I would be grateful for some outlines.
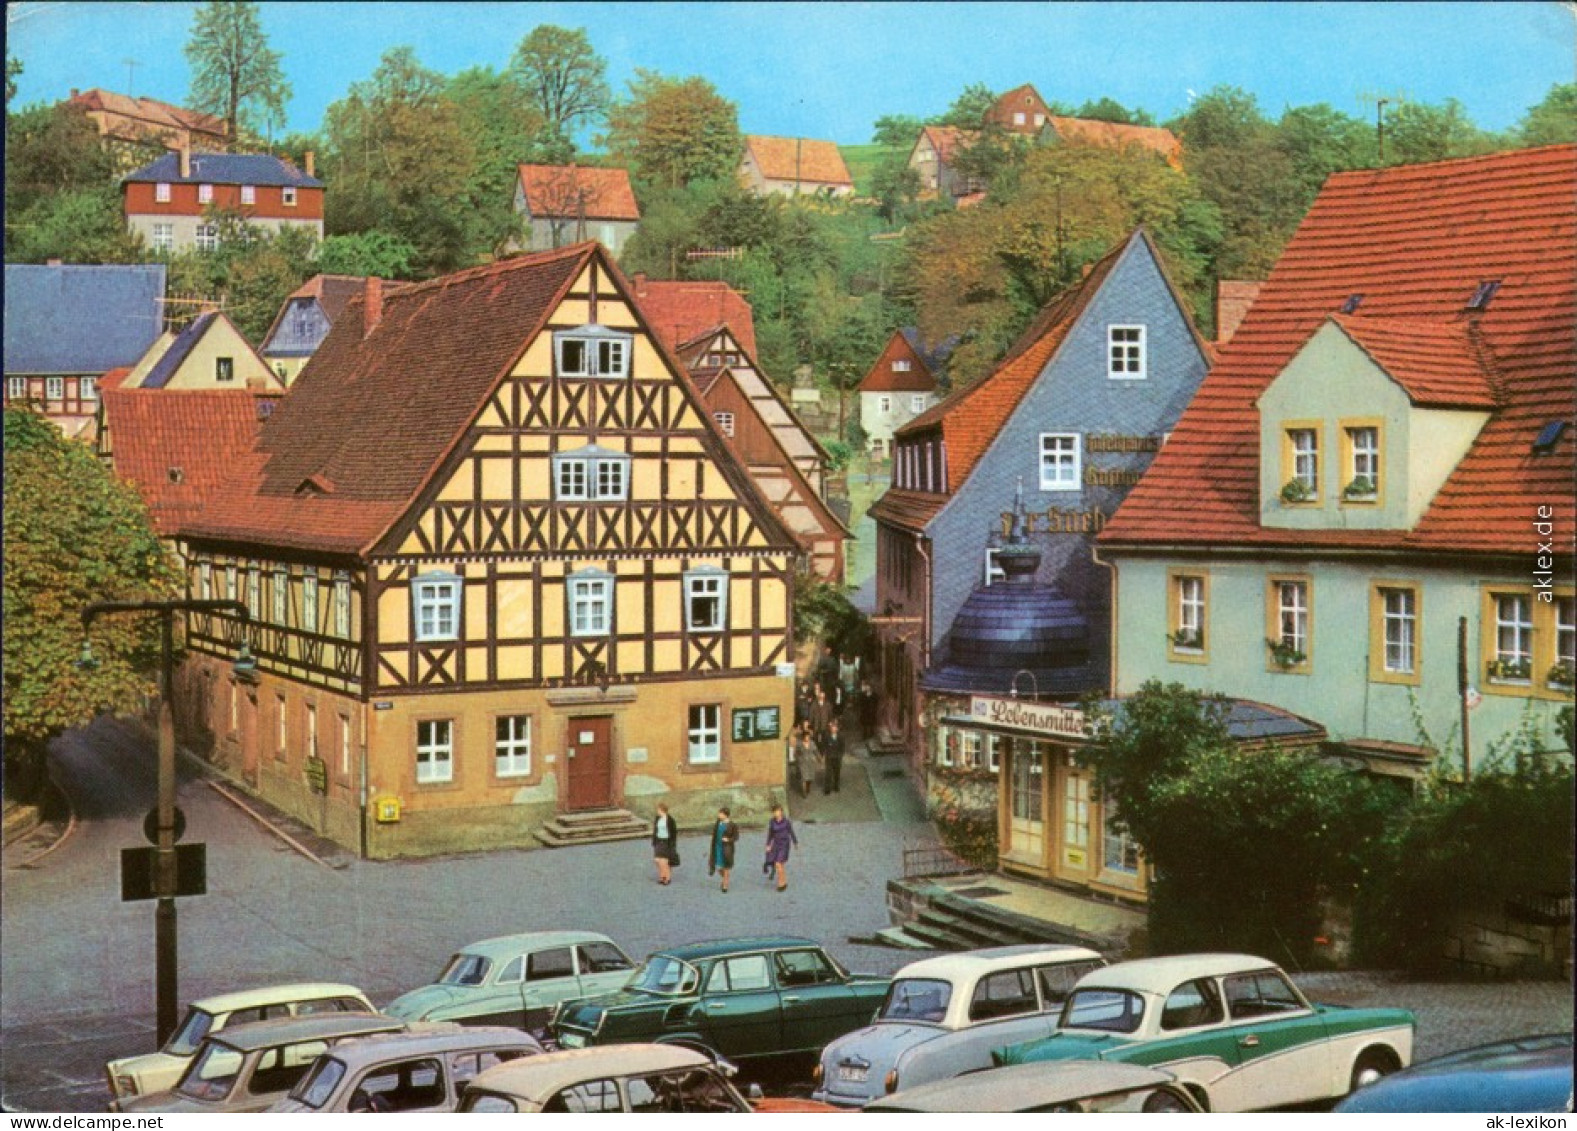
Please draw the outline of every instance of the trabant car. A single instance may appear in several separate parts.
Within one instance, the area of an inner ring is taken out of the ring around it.
[[[264,1111],[287,1094],[323,1052],[338,1041],[380,1033],[404,1031],[407,1023],[387,1016],[360,1012],[319,1014],[234,1025],[204,1039],[175,1088],[120,1101],[120,1111],[131,1113],[228,1113]]]
[[[1054,1029],[1062,1006],[1079,978],[1105,964],[1098,952],[1068,945],[1025,945],[972,951],[925,959],[898,970],[875,1022],[835,1040],[824,1049],[817,1067],[815,1100],[855,1108],[894,1091],[991,1067],[993,1049],[1047,1035]]]
[[[626,985],[636,966],[607,936],[578,930],[519,934],[483,940],[466,946],[453,955],[434,983],[401,995],[385,1008],[387,1014],[409,1020],[451,1020],[470,1025],[516,1025],[534,1033],[543,1029],[554,1007],[562,1001],[613,992]]]
[[[1201,1112],[1198,1102],[1166,1071],[1118,1062],[1070,1061],[1020,1065],[981,1071],[907,1089],[868,1104],[865,1112],[1073,1113],[1092,1112]]]
[[[351,985],[331,983],[303,983],[271,986],[213,996],[192,1002],[179,1026],[159,1052],[113,1060],[105,1065],[112,1102],[173,1088],[205,1037],[229,1025],[324,1012],[373,1012],[373,1006],[362,991]]]
[[[562,1048],[645,1042],[681,1044],[735,1061],[821,1051],[823,1045],[871,1019],[888,991],[888,977],[849,973],[811,939],[785,936],[701,942],[652,954],[625,989],[617,994],[561,1005],[549,1028]]]
[[[466,1084],[488,1068],[506,1061],[542,1054],[541,1044],[521,1030],[502,1027],[462,1027],[439,1022],[443,1031],[397,1033],[346,1041],[323,1053],[287,1096],[268,1109],[273,1112],[453,1112]]]
[[[1338,1098],[1410,1063],[1415,1029],[1414,1015],[1402,1009],[1358,1009],[1310,1004],[1282,970],[1263,958],[1239,954],[1193,954],[1133,961],[1099,969],[1081,979],[1063,1007],[1057,1031],[1046,1038],[996,1051],[993,1059],[1000,1065],[1076,1059],[1116,1060],[1172,1070],[1206,1110],[1226,1112],[1250,1111]]]

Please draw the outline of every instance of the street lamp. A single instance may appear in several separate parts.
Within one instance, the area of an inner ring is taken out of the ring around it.
[[[161,695],[158,736],[156,835],[153,887],[157,900],[155,926],[156,1033],[158,1045],[163,1046],[173,1034],[178,1023],[177,918],[175,899],[177,879],[175,780],[175,739],[173,715],[173,624],[175,612],[235,612],[244,623],[250,620],[250,610],[239,601],[220,599],[127,602],[112,601],[92,603],[81,612],[84,636],[81,664],[88,667],[95,663],[85,631],[98,616],[125,613],[155,613],[161,617],[162,634]],[[240,663],[251,658],[244,646]]]

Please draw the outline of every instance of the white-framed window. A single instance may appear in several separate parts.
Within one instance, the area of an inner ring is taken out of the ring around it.
[[[458,638],[462,596],[462,579],[454,574],[429,574],[417,578],[411,585],[416,641],[454,640]]]
[[[276,568],[272,573],[272,620],[274,624],[284,626],[287,621],[288,593],[288,574],[284,568]]]
[[[1034,123],[1036,127],[1042,127],[1045,123],[1045,115],[1041,113],[1036,113],[1034,116]]]
[[[527,776],[531,773],[532,718],[528,715],[498,716],[495,722],[495,774],[499,777]]]
[[[701,704],[688,707],[688,761],[693,764],[715,764],[721,761],[721,730],[722,708],[717,704]]]
[[[432,720],[422,720],[417,723],[416,764],[416,780],[418,784],[450,782],[453,776],[453,721],[449,719]]]
[[[174,224],[169,222],[155,222],[152,226],[152,250],[157,251],[171,251],[174,247]]]
[[[316,572],[309,570],[303,575],[301,626],[304,631],[315,634],[318,629],[318,612],[319,580]]]
[[[917,414],[923,412],[926,407],[926,398],[925,394],[913,394],[910,399],[911,411]]]
[[[283,758],[288,745],[288,721],[287,702],[284,695],[278,695],[276,699],[277,739],[276,753]]]
[[[1204,577],[1195,576],[1179,576],[1175,578],[1176,594],[1177,623],[1174,630],[1174,647],[1176,651],[1197,652],[1203,650],[1206,606]]]
[[[1044,491],[1079,490],[1081,477],[1080,436],[1076,433],[1044,433],[1040,435],[1039,474],[1039,487]]]
[[[1143,379],[1146,375],[1146,328],[1142,325],[1110,325],[1108,329],[1108,377],[1114,379]]]
[[[629,376],[632,345],[632,336],[595,325],[586,325],[573,330],[559,332],[554,335],[556,372],[559,377],[583,377],[624,378]]]
[[[320,758],[317,723],[317,710],[315,704],[308,703],[306,707],[306,713],[308,744],[308,758],[316,759]]]
[[[203,223],[196,226],[195,243],[198,250],[205,251],[214,251],[219,245],[217,225]]]
[[[1572,596],[1562,596],[1555,599],[1555,659],[1557,663],[1564,664],[1570,669],[1577,668],[1577,603]]]
[[[64,397],[65,382],[63,377],[46,377],[45,392],[46,400],[53,401],[62,401]]]
[[[1386,673],[1413,674],[1416,670],[1417,615],[1416,592],[1409,588],[1381,588],[1384,650],[1383,666]]]
[[[1373,494],[1380,481],[1379,429],[1371,426],[1361,426],[1347,429],[1351,455],[1349,484],[1365,480],[1370,486],[1369,494]]]
[[[297,204],[297,193],[296,186],[282,186],[282,205],[288,207],[295,207]]]
[[[341,714],[338,718],[338,724],[340,759],[340,772],[342,777],[348,779],[350,775],[351,765],[351,724],[348,716]]]
[[[1500,681],[1523,682],[1531,671],[1533,629],[1531,599],[1527,594],[1500,594],[1495,596],[1496,637],[1495,658],[1502,667],[1503,674],[1497,677]]]
[[[170,203],[172,194],[171,191],[171,184],[167,182],[156,182],[155,187],[155,201],[158,203]]]
[[[588,448],[553,456],[555,498],[564,501],[598,501],[623,500],[628,497],[629,457],[623,454],[594,448]]]
[[[230,357],[215,357],[215,381],[221,383],[227,383],[234,380],[234,359]]]
[[[730,412],[714,412],[714,419],[725,436],[733,438],[735,434],[735,415]]]
[[[890,413],[892,408],[892,398],[888,395],[880,395],[878,398],[878,411],[882,413]]]
[[[985,552],[984,567],[984,585],[988,587],[993,584],[1005,580],[1006,574],[997,562],[998,548],[988,547]]]
[[[726,626],[729,575],[723,570],[704,569],[686,573],[683,578],[687,630],[694,632],[721,632]]]
[[[994,734],[988,734],[986,738],[986,767],[989,772],[995,774],[1000,773],[1000,757],[1002,738]]]
[[[255,205],[256,190],[254,185],[242,185],[240,188],[240,202],[244,205]]]
[[[335,575],[334,584],[334,630],[337,637],[349,639],[351,633],[350,629],[351,619],[350,580],[346,573],[340,572]]]
[[[78,379],[78,386],[79,396],[82,400],[89,401],[97,399],[97,393],[96,378],[89,376],[83,376]]]
[[[967,729],[960,732],[959,755],[960,767],[966,769],[978,769],[982,767],[984,742],[982,732]]]
[[[27,394],[27,377],[12,376],[7,378],[7,396],[9,400],[19,401],[25,398]]]
[[[1275,582],[1277,610],[1277,638],[1279,643],[1293,654],[1306,657],[1309,649],[1309,617],[1308,582],[1300,580],[1280,580]]]
[[[612,632],[612,611],[613,577],[600,571],[586,571],[570,578],[567,585],[570,631],[572,636],[606,636]]]
[[[237,600],[237,569],[234,564],[226,565],[226,599],[233,601]]]
[[[1291,447],[1293,477],[1301,483],[1305,491],[1311,496],[1317,495],[1319,479],[1318,431],[1312,428],[1294,428],[1287,431],[1288,441]]]
[[[198,202],[201,204],[207,204],[213,202],[214,192],[214,185],[204,183],[198,185]]]
[[[212,570],[211,563],[203,562],[199,564],[199,598],[203,600],[212,599]]]
[[[247,591],[246,603],[251,617],[255,620],[261,616],[261,568],[255,561],[247,569],[246,587]]]
[[[892,361],[891,366],[893,372],[907,372],[911,370],[911,362],[909,359],[899,358]]]
[[[1013,121],[1014,125],[1021,126],[1026,124],[1026,116],[1024,112],[1020,111],[1015,111],[1013,114]]]
[[[958,731],[950,727],[942,727],[937,753],[937,764],[943,767],[951,767],[955,764],[959,742]]]

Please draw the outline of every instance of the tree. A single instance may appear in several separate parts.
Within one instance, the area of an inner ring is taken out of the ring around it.
[[[250,223],[240,212],[209,208],[204,219],[217,229],[217,245],[211,250],[187,250],[169,257],[168,289],[173,293],[201,295],[223,300],[225,310],[242,334],[255,343],[260,342],[286,298],[317,270],[317,239],[313,231],[292,225],[273,232]]]
[[[638,69],[625,99],[614,103],[608,114],[608,134],[602,139],[616,162],[627,166],[645,183],[675,188],[695,180],[720,180],[735,175],[743,146],[735,105],[722,97],[705,78],[674,79],[646,69]]]
[[[18,88],[17,78],[23,73],[23,63],[18,59],[7,56],[5,64],[5,70],[6,92],[5,99],[7,107],[15,96]]]
[[[133,262],[141,256],[138,242],[127,230],[112,156],[102,143],[94,126],[79,106],[63,103],[50,106],[33,106],[8,116],[5,189],[5,254],[10,261],[39,262],[52,258],[81,263]]]
[[[1518,128],[1518,136],[1524,146],[1539,146],[1577,142],[1577,83],[1554,84],[1544,99],[1529,109]]]
[[[513,206],[520,162],[559,163],[569,155],[562,149],[570,143],[545,135],[542,117],[513,76],[489,68],[477,67],[464,70],[449,80],[443,96],[456,107],[458,129],[472,143],[475,158],[466,180],[466,194],[469,199],[471,243],[477,253],[500,254],[511,242],[522,243],[522,219]]]
[[[1435,161],[1490,152],[1499,146],[1498,138],[1475,127],[1459,100],[1448,98],[1443,104],[1436,106],[1420,103],[1403,103],[1388,114],[1385,123],[1386,164],[1407,164]]]
[[[318,268],[324,273],[402,279],[411,277],[412,267],[417,255],[417,249],[408,242],[386,232],[375,230],[332,236],[323,240],[318,257]]]
[[[985,123],[985,117],[996,104],[998,96],[982,83],[975,83],[966,87],[944,113],[930,120],[929,124],[949,126],[973,130],[982,128]]]
[[[281,121],[292,91],[282,72],[280,54],[269,49],[261,24],[258,4],[231,0],[213,0],[197,9],[190,39],[183,50],[192,69],[190,103],[195,108],[224,118],[228,136],[235,141],[242,126],[255,130],[259,112],[269,121]]]
[[[1155,122],[1152,116],[1142,109],[1129,109],[1110,97],[1103,97],[1097,100],[1088,100],[1074,112],[1073,116],[1083,119],[1087,119],[1142,126],[1154,126]]]
[[[606,62],[594,52],[584,29],[567,29],[551,25],[541,25],[533,29],[517,47],[510,65],[510,74],[541,119],[544,138],[556,141],[568,150],[565,159],[574,151],[572,136],[577,128],[599,119],[606,113],[611,95],[605,80]]]
[[[913,146],[924,125],[919,117],[908,115],[885,115],[875,121],[872,142],[879,145],[908,148]]]
[[[132,487],[117,480],[86,444],[66,439],[52,424],[26,408],[7,408],[3,414],[6,467],[4,547],[7,566],[3,605],[5,783],[12,796],[30,800],[42,782],[41,770],[48,740],[65,730],[86,723],[102,710],[128,710],[153,689],[148,674],[158,657],[158,635],[155,621],[131,617],[100,618],[89,636],[98,665],[89,671],[78,665],[84,636],[79,614],[90,603],[103,600],[141,600],[175,596],[179,589],[179,570],[153,532],[145,505]]]
[[[1374,166],[1377,158],[1375,129],[1372,124],[1338,111],[1324,103],[1287,108],[1275,128],[1275,146],[1288,160],[1299,189],[1298,212],[1306,212],[1330,173]]]
[[[921,188],[920,172],[902,158],[893,158],[880,163],[872,175],[872,194],[877,201],[879,214],[891,224],[903,223],[914,215],[916,202]]]

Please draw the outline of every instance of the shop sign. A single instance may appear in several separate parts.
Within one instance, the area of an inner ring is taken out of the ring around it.
[[[976,721],[1023,732],[1030,735],[1082,740],[1086,738],[1084,711],[1074,707],[1033,703],[1007,698],[975,696],[971,698],[971,717]]]
[[[776,706],[751,707],[732,711],[732,740],[736,742],[751,742],[778,738],[780,734],[780,708]]]

